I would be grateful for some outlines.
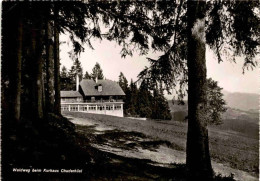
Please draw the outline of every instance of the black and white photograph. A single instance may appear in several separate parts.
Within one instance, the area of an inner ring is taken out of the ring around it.
[[[260,0],[161,0],[155,1],[117,0],[33,1],[16,1],[2,0],[1,5],[1,180],[8,181],[30,180],[35,181],[154,181],[259,181],[259,101],[260,77]]]

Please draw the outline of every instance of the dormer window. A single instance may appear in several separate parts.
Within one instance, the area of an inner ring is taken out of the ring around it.
[[[98,92],[102,92],[103,90],[102,85],[100,84],[96,85],[95,84],[95,88]]]
[[[98,92],[102,92],[102,85],[100,85],[102,84],[98,85]]]

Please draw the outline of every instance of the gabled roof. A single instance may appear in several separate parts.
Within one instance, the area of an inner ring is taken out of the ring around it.
[[[80,82],[80,86],[85,96],[116,96],[116,95],[120,96],[125,95],[125,94],[117,82],[109,80],[98,80],[96,83],[94,80],[90,79],[84,79]],[[99,85],[102,85],[102,91],[100,92],[98,92],[97,88],[94,88]]]
[[[61,97],[82,97],[82,95],[77,91],[61,91],[60,94],[61,92]]]

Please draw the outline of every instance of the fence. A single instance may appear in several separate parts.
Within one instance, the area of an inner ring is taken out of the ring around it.
[[[61,111],[65,111],[82,112],[99,114],[103,114],[116,116],[123,117],[123,102],[105,102],[107,103],[101,102],[99,103],[97,102],[93,103],[61,103]]]

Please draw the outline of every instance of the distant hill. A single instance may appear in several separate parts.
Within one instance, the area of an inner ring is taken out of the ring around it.
[[[246,111],[258,112],[259,108],[259,96],[258,94],[250,93],[229,92],[224,90],[222,92],[224,95],[224,99],[226,102],[228,107],[241,110]],[[171,95],[165,94],[165,98],[170,101],[173,97],[173,95]],[[171,109],[171,111],[180,109],[178,108],[180,107],[175,107],[175,109]],[[171,104],[168,105],[171,106]],[[172,106],[171,108],[173,108]]]
[[[224,119],[247,119],[249,123],[250,122],[258,122],[259,97],[257,94],[249,93],[234,93],[228,92],[224,90],[223,92],[224,96],[225,101],[226,100],[228,108],[227,112],[223,113]],[[173,118],[179,121],[183,121],[186,116],[187,116],[188,110],[187,101],[185,101],[185,105],[178,105],[176,100],[173,105],[172,100],[168,100],[169,107]]]
[[[258,94],[248,93],[236,93],[238,92],[233,93],[225,91],[223,91],[224,96],[224,100],[226,100],[227,104],[227,106],[233,108],[242,110],[247,111],[251,111],[260,109],[259,108],[259,96]]]

